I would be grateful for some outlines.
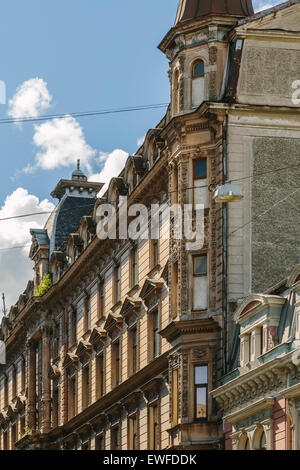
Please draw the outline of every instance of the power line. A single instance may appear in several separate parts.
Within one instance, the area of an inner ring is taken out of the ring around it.
[[[280,200],[262,213],[257,216],[255,216],[252,218],[246,223],[236,229],[229,234],[228,237],[229,238],[235,233],[240,230],[244,228],[250,224],[255,220],[261,217],[267,213],[275,207],[283,202],[300,190],[299,186],[296,190],[289,194],[284,198]],[[32,246],[31,245],[31,244],[20,246],[0,249],[0,252],[12,250],[21,249]]]
[[[51,119],[66,119],[70,117],[88,117],[102,115],[122,113],[128,112],[139,111],[164,108],[170,105],[167,103],[159,103],[157,104],[143,105],[131,107],[117,108],[107,109],[95,111],[76,112],[70,113],[56,114],[48,115],[44,115],[37,117],[32,116],[30,117],[25,117],[5,119],[0,119],[0,124],[20,123],[27,122],[32,122],[43,121]]]
[[[273,208],[290,197],[297,192],[300,188],[300,187],[293,192],[288,195],[273,205],[268,209],[259,215],[254,217],[249,221],[243,225],[239,227],[229,234],[228,238],[238,231],[242,229],[248,225],[253,221],[261,217],[267,213]],[[285,170],[300,166],[300,164],[295,165],[267,171],[263,173],[248,176],[237,179],[231,180],[231,182],[235,182],[260,176],[267,174]],[[57,207],[52,211],[34,213],[15,216],[0,219],[0,221],[6,221],[28,217],[32,216],[43,215],[48,215],[54,213]],[[4,248],[0,249],[0,252],[22,249],[32,245],[20,245],[22,246]],[[85,208],[87,205],[80,205],[73,209],[61,209],[60,213],[64,211],[71,213],[79,208]],[[159,193],[160,192],[153,193],[147,197],[152,197],[159,194],[170,194],[180,191],[178,190],[174,191],[167,191]],[[186,188],[185,187],[182,191],[193,189],[207,188],[211,185],[203,185],[202,187],[194,186]]]
[[[292,166],[283,167],[273,170],[269,170],[265,172],[259,173],[255,173],[255,174],[244,177],[229,180],[233,183],[241,181],[262,176],[269,174],[278,172],[298,167],[300,167],[300,163]],[[173,194],[177,192],[182,192],[194,189],[202,189],[207,188],[211,186],[211,184],[207,185],[208,184],[200,186],[193,186],[181,189],[170,191],[164,191],[152,193],[145,197],[150,198],[162,194],[169,194],[167,195]],[[2,218],[0,218],[0,222],[29,217],[43,215],[48,215],[53,213],[57,209],[57,205],[56,208],[51,211],[38,212],[34,213],[30,213]],[[73,209],[61,209],[60,213],[66,211],[71,212],[80,208],[85,208],[87,205],[80,205]]]
[[[296,190],[286,196],[285,198],[281,199],[276,203],[271,206],[271,207],[260,214],[256,216],[255,216],[249,221],[243,225],[234,230],[229,234],[228,238],[238,231],[241,230],[250,224],[255,220],[263,216],[269,212],[269,211],[283,202],[300,190],[300,188],[299,186]]]

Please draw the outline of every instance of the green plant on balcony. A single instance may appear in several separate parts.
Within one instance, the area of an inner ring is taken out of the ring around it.
[[[44,295],[50,288],[52,285],[51,277],[50,274],[45,274],[41,283],[36,290],[34,294],[35,297],[40,297]]]

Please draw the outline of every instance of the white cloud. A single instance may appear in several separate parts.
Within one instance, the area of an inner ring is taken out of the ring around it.
[[[1,293],[4,292],[6,297],[7,308],[14,304],[25,288],[29,280],[33,279],[32,264],[28,257],[29,247],[25,248],[5,251],[0,251],[0,283]],[[17,247],[30,244],[31,239],[30,228],[42,228],[50,215],[39,215],[5,221],[0,221],[0,248],[3,249]],[[54,205],[46,199],[41,201],[36,197],[23,188],[18,188],[12,194],[8,196],[0,210],[0,219],[29,213],[48,212],[54,210]],[[3,310],[1,306],[0,312]]]
[[[33,78],[27,81],[26,81],[18,87],[15,94],[11,100],[9,100],[9,106],[8,115],[15,119],[30,117],[38,117],[51,106],[52,97],[48,91],[47,84],[42,78]]]
[[[81,166],[86,168],[90,173],[91,169],[91,159],[96,155],[97,151],[91,148],[87,143],[81,126],[72,116],[67,116],[63,119],[54,119],[35,126],[35,132],[33,138],[34,143],[38,149],[36,156],[36,161],[34,165],[28,165],[23,171],[28,174],[39,168],[46,170],[52,170],[61,167],[67,167],[71,165],[75,165],[79,158],[81,161]]]
[[[137,146],[140,147],[143,145],[146,135],[143,136],[137,139]]]
[[[90,175],[89,180],[93,181],[106,183],[99,194],[103,194],[106,190],[112,177],[116,177],[119,175],[124,167],[129,154],[123,150],[119,149],[115,149],[114,151],[108,154],[108,153],[101,152],[99,158],[99,164],[105,162],[102,170],[98,173]]]
[[[269,2],[260,1],[257,5],[258,6],[254,8],[256,13],[273,7],[274,6],[279,4],[280,2],[277,1]]]

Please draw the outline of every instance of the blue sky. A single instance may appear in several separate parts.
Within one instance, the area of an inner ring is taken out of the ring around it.
[[[168,61],[157,48],[158,43],[173,24],[179,0],[49,0],[10,0],[1,3],[2,20],[0,29],[1,57],[0,77],[7,85],[7,102],[15,96],[17,88],[29,80],[38,78],[51,96],[50,105],[41,114],[55,114],[158,103],[169,102]],[[0,190],[0,217],[18,214],[52,207],[49,201],[53,202],[49,195],[59,179],[69,176],[74,166],[70,161],[70,155],[58,162],[59,148],[55,148],[57,162],[47,169],[45,163],[49,155],[54,156],[48,140],[56,129],[41,127],[41,123],[24,123],[21,127],[14,124],[0,124],[1,181]],[[69,123],[71,131],[77,133],[79,145],[86,158],[86,170],[91,174],[99,174],[108,157],[123,160],[137,149],[137,140],[158,123],[163,114],[163,109],[131,113],[82,118]],[[26,258],[28,250],[0,253],[0,293],[5,290],[9,304],[16,299],[32,274],[32,267]],[[28,242],[28,230],[30,226],[41,225],[45,222],[40,217],[20,222],[6,223],[0,222],[0,248],[13,247]],[[254,5],[256,9],[280,2],[255,0]],[[0,119],[8,118],[9,104],[0,106]],[[43,164],[36,164],[39,151],[42,155]],[[25,172],[21,171],[28,166],[34,170]],[[48,146],[46,150],[42,146],[45,141]]]

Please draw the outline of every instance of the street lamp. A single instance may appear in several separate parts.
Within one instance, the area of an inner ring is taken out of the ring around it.
[[[214,198],[216,202],[224,203],[241,201],[240,200],[244,198],[242,191],[242,189],[237,185],[233,184],[230,182],[226,182],[225,184],[217,187],[214,193]]]

